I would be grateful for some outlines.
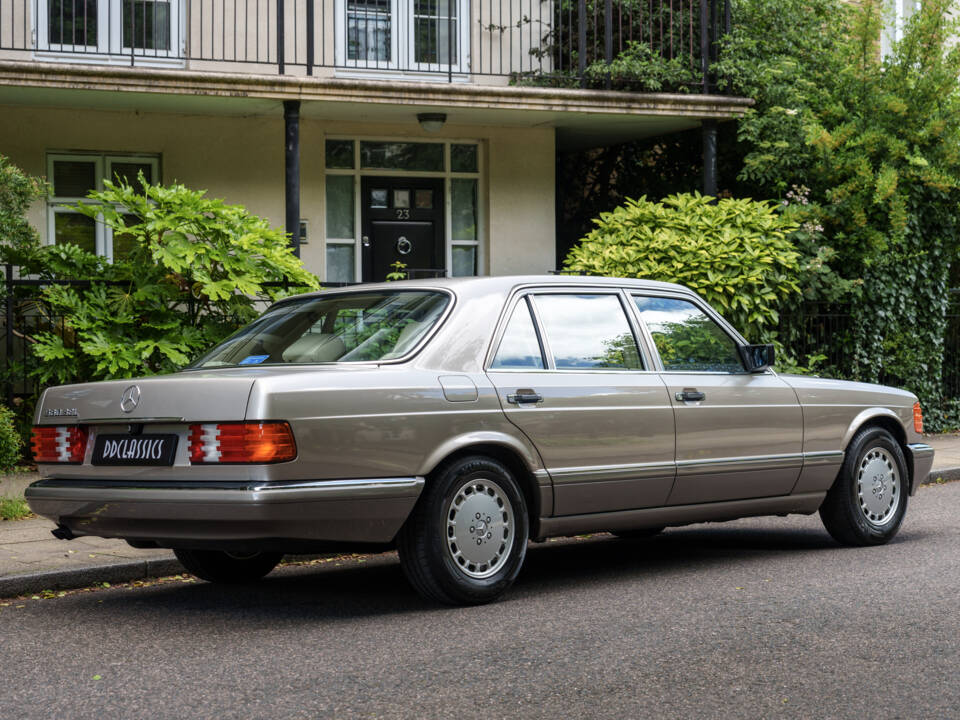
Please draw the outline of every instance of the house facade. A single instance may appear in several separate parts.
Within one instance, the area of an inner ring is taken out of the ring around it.
[[[104,227],[69,207],[108,179],[145,175],[150,181],[179,182],[245,207],[288,231],[307,268],[329,284],[381,279],[400,261],[414,276],[540,273],[556,268],[556,160],[559,153],[706,126],[705,151],[710,153],[710,128],[745,111],[749,101],[711,93],[708,79],[676,93],[641,93],[590,86],[590,65],[641,42],[700,71],[724,21],[724,3],[717,0],[585,1],[533,0],[0,0],[0,151],[30,174],[47,176],[54,194],[31,210],[31,220],[46,243],[75,243],[113,259],[125,251]]]

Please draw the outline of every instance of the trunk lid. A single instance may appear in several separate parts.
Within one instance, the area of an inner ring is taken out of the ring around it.
[[[213,420],[244,420],[249,396],[257,374],[246,370],[179,373],[171,375],[80,384],[49,388],[43,394],[36,410],[36,424],[60,424],[105,422],[158,421],[187,422]]]

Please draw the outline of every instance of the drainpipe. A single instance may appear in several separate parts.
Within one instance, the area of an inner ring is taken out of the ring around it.
[[[717,192],[717,120],[702,120],[702,127],[703,182],[703,194],[716,198]]]
[[[717,120],[703,119],[702,124],[703,193],[709,196],[716,197],[717,193]],[[710,94],[712,90],[709,66],[713,39],[716,0],[701,0],[700,6],[701,14],[701,68],[704,94]]]
[[[284,111],[285,141],[285,230],[295,255],[300,257],[300,158],[299,121],[300,101],[296,100],[283,101]]]

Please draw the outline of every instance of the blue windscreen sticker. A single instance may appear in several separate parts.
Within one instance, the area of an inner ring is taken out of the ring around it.
[[[269,355],[252,355],[245,358],[238,363],[241,365],[249,365],[258,364],[262,363],[270,357]]]

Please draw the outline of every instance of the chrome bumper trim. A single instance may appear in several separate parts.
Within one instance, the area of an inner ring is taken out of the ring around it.
[[[264,538],[368,542],[390,542],[417,501],[425,482],[423,477],[261,482],[92,480],[72,479],[46,479],[30,485],[24,493],[33,511],[71,529],[73,534],[154,540],[175,547],[177,540],[231,541]]]
[[[926,443],[915,443],[906,445],[912,466],[912,471],[911,475],[912,481],[910,495],[914,494],[919,485],[927,481],[930,474],[934,459],[934,451],[933,447]]]

